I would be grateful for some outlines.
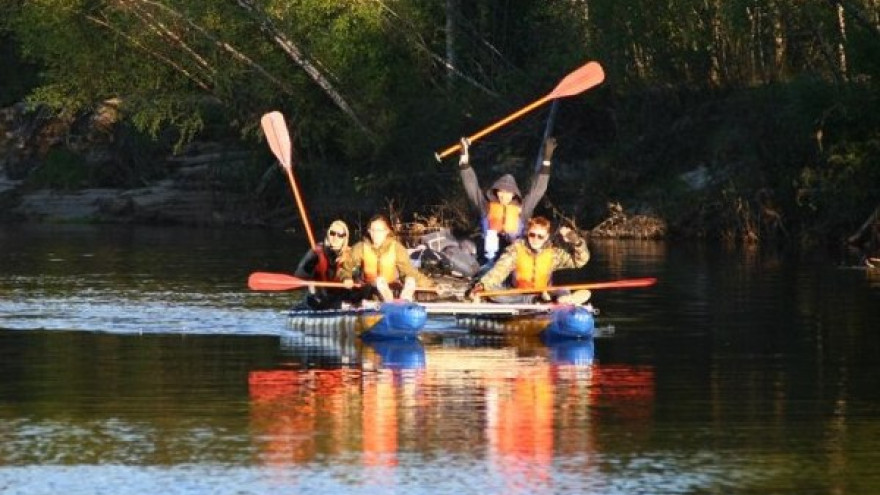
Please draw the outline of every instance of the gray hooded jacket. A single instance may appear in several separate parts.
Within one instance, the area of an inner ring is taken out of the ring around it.
[[[514,193],[513,201],[519,204],[521,208],[520,220],[522,226],[530,219],[538,203],[546,191],[549,180],[550,166],[545,166],[540,169],[537,175],[532,178],[531,187],[526,196],[523,197],[517,185],[514,177],[510,174],[506,174],[497,179],[485,193],[480,188],[477,177],[472,167],[465,165],[460,168],[460,175],[467,195],[471,203],[475,206],[479,213],[481,221],[481,225],[485,225],[489,202],[498,202],[497,190],[504,190]]]

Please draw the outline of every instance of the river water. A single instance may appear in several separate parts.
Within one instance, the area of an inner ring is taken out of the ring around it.
[[[245,285],[251,271],[291,272],[306,242],[283,233],[87,226],[5,227],[0,237],[0,494],[221,494],[332,493],[845,494],[880,494],[880,272],[839,266],[834,260],[702,244],[646,242],[590,242],[594,260],[567,280],[600,281],[656,276],[660,281],[652,288],[594,291],[601,337],[591,342],[557,345],[526,338],[484,338],[446,329],[447,322],[432,322],[422,342],[395,345],[367,344],[328,328],[306,333],[290,330],[283,312],[302,295],[297,292],[252,293]]]

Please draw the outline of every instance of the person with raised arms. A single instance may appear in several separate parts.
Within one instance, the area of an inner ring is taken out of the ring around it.
[[[557,144],[555,138],[549,137],[544,144],[542,165],[533,179],[528,193],[523,197],[512,174],[506,174],[500,177],[485,191],[481,189],[476,174],[470,164],[468,138],[461,138],[461,150],[459,162],[460,175],[467,197],[476,209],[480,217],[481,229],[483,236],[483,251],[486,262],[491,263],[499,252],[521,236],[525,224],[531,217],[536,206],[547,190],[553,154]]]
[[[367,236],[352,247],[350,254],[342,264],[338,276],[348,288],[354,287],[356,276],[365,283],[366,292],[362,294],[364,298],[371,298],[378,294],[382,301],[390,301],[395,299],[395,291],[399,291],[399,299],[412,301],[417,287],[434,287],[433,281],[415,268],[412,264],[406,248],[395,236],[388,218],[383,215],[377,215],[369,220]]]
[[[572,269],[584,267],[591,257],[585,240],[567,226],[560,227],[558,232],[566,246],[562,247],[554,245],[550,239],[552,223],[543,216],[535,216],[527,222],[525,238],[516,241],[508,247],[498,259],[492,268],[483,275],[468,293],[473,299],[478,300],[480,292],[511,287],[533,289],[540,295],[540,289],[550,287],[553,272],[563,269]],[[549,294],[550,298],[556,296],[556,302],[563,304],[582,304],[588,301],[591,295],[590,290],[579,290],[572,293],[558,294]],[[495,302],[534,302],[536,295],[510,295],[491,298]]]

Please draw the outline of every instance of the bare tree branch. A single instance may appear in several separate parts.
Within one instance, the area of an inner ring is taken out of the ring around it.
[[[429,48],[428,44],[417,30],[413,28],[411,24],[393,10],[382,0],[373,0],[377,3],[390,15],[398,22],[396,25],[404,25],[408,27],[408,31],[413,38],[415,38],[414,45],[420,50],[425,53],[431,58],[446,68],[450,74],[454,74],[492,97],[499,97],[498,93],[481,84],[475,79],[463,73],[456,64],[453,55],[448,55],[444,57],[434,52]]]
[[[86,19],[109,30],[127,42],[131,45],[172,68],[191,81],[197,86],[208,93],[212,93],[211,87],[204,81],[184,67],[168,57],[149,48],[120,29],[112,25],[108,21],[96,17],[92,15],[85,15]]]
[[[172,43],[193,59],[199,67],[211,74],[215,74],[216,70],[211,65],[208,61],[186,43],[179,35],[167,27],[161,21],[156,19],[151,13],[139,6],[135,0],[119,0],[120,6],[125,7],[149,29],[153,32],[160,38]]]
[[[297,45],[292,42],[277,28],[267,16],[257,10],[251,0],[233,0],[238,5],[249,13],[259,22],[261,30],[275,43],[298,65],[303,69],[306,73],[356,125],[369,139],[376,142],[376,135],[361,120],[353,109],[330,81],[302,52]]]
[[[184,22],[203,36],[212,42],[215,46],[229,54],[235,59],[257,71],[275,85],[282,89],[285,93],[292,93],[291,88],[280,79],[274,76],[265,68],[227,42],[219,39],[205,29],[201,26],[195,23],[189,18],[168,6],[153,0],[138,0],[143,4],[148,4],[165,11],[171,15]]]

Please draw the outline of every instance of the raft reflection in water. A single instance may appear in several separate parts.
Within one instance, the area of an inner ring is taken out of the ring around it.
[[[345,468],[365,471],[362,476],[352,476],[357,484],[380,485],[383,489],[394,483],[402,452],[412,456],[467,456],[476,451],[492,460],[493,478],[507,484],[512,491],[550,482],[555,458],[563,455],[576,460],[579,474],[601,476],[592,460],[601,448],[595,428],[607,420],[606,428],[625,430],[629,436],[645,430],[652,414],[655,375],[650,367],[595,364],[593,358],[593,341],[568,341],[549,346],[534,338],[503,342],[495,338],[476,342],[470,336],[460,341],[439,338],[433,342],[352,342],[358,353],[357,364],[329,369],[283,369],[251,371],[249,378],[253,434],[262,462],[282,467],[320,459],[347,463],[351,453],[359,454],[360,464]],[[293,471],[280,468],[278,481],[281,485]]]

